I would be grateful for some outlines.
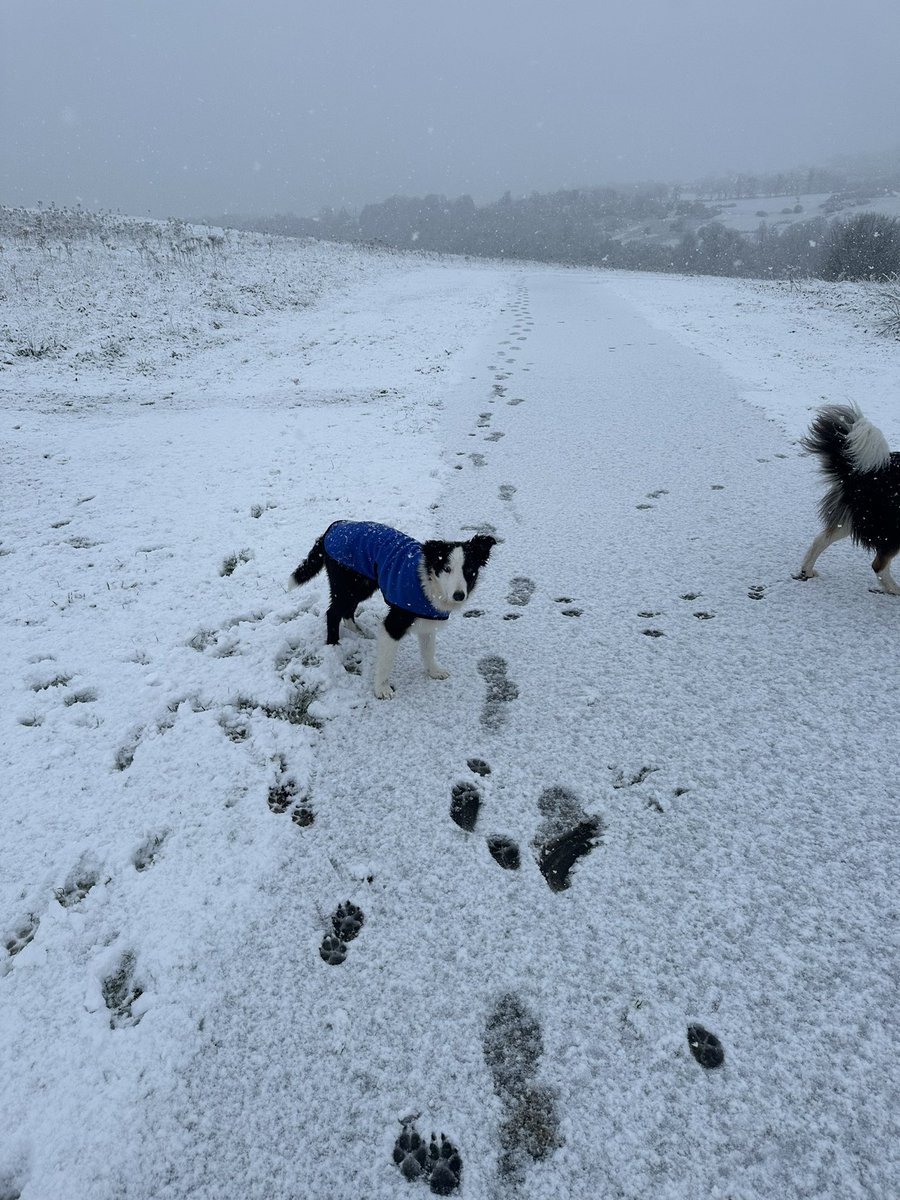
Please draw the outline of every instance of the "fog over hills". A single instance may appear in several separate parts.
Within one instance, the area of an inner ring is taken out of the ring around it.
[[[509,192],[513,197],[651,179],[684,185],[704,177],[777,171],[786,164],[829,165],[842,155],[881,152],[900,103],[895,47],[900,43],[900,8],[886,0],[866,0],[826,13],[808,0],[728,8],[708,0],[641,0],[616,8],[575,0],[559,5],[473,0],[426,8],[410,0],[311,6],[262,0],[250,10],[236,0],[159,0],[151,6],[16,0],[5,6],[0,58],[0,203],[115,209],[141,217],[191,217],[202,213],[315,214],[322,208],[357,210],[391,196],[470,196],[479,207]]]

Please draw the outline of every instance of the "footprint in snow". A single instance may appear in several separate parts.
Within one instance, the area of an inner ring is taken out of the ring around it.
[[[402,1122],[402,1130],[395,1143],[392,1156],[394,1162],[407,1181],[411,1182],[420,1179],[428,1183],[432,1194],[448,1196],[460,1186],[462,1171],[462,1158],[456,1146],[442,1132],[439,1136],[433,1133],[427,1145],[415,1127],[414,1118],[409,1118]]]
[[[361,909],[348,900],[337,908],[330,918],[333,931],[325,936],[320,946],[320,955],[324,961],[330,965],[340,965],[345,960],[347,953],[347,943],[356,938],[364,922],[364,916]]]
[[[619,769],[612,781],[612,787],[616,789],[623,789],[637,787],[661,768],[654,766],[646,765],[627,773],[623,770]],[[666,813],[668,809],[658,789],[651,789],[649,794],[643,794],[643,798],[647,807],[659,813]],[[688,793],[690,789],[681,785],[672,789],[672,797],[678,798]],[[611,765],[609,770],[617,770]]]
[[[659,770],[659,767],[649,766],[642,766],[636,771],[627,775],[624,770],[619,770],[615,778],[612,782],[613,789],[621,789],[636,786],[643,782],[649,775]]]
[[[521,863],[520,851],[517,843],[512,839],[504,835],[495,834],[487,837],[486,842],[488,850],[494,860],[505,870],[519,870]]]
[[[295,789],[289,780],[269,786],[266,804],[272,812],[279,815],[284,813],[292,804],[296,794]]]
[[[455,823],[466,832],[474,832],[480,814],[483,798],[481,789],[471,781],[461,781],[451,788],[451,803],[450,814]],[[493,834],[486,838],[487,847],[491,855],[500,866],[508,870],[518,869],[520,865],[520,854],[518,846],[513,840],[503,835]],[[485,778],[491,774],[491,767],[481,758],[470,758],[467,763],[470,770],[481,778]]]
[[[136,959],[133,951],[126,951],[121,957],[118,964],[111,974],[101,981],[101,990],[105,1005],[110,1013],[109,1025],[111,1029],[137,1026],[143,1014],[134,1015],[133,1006],[143,993],[143,988],[136,978]]]
[[[50,676],[45,676],[38,680],[30,684],[30,689],[36,693],[59,687],[66,687],[71,681],[72,675],[57,673]]]
[[[302,828],[314,824],[315,816],[307,794],[301,793],[294,778],[287,773],[288,769],[287,762],[281,755],[277,759],[278,770],[276,778],[268,788],[267,799],[268,807],[273,813],[281,815],[291,809],[291,821]]]
[[[699,1024],[693,1024],[688,1027],[687,1036],[690,1050],[700,1065],[706,1069],[714,1069],[723,1065],[725,1056],[724,1049],[718,1037],[707,1030]]]
[[[498,731],[505,722],[507,715],[505,709],[506,704],[518,698],[519,693],[517,685],[507,677],[508,665],[502,657],[497,655],[488,655],[478,661],[477,668],[487,684],[487,694],[481,716],[481,723],[484,728],[491,731]]]
[[[298,802],[299,796],[295,786],[291,784],[274,784],[269,789],[268,803],[270,811],[280,815],[290,809],[290,820],[302,829],[310,827],[316,820],[316,815],[305,797]]]
[[[570,888],[570,872],[577,861],[591,852],[600,842],[604,829],[601,817],[586,814],[574,793],[561,786],[554,786],[544,790],[539,798],[538,806],[545,819],[534,840],[540,870],[551,889],[558,892]]]
[[[93,888],[99,882],[100,874],[99,866],[88,860],[83,860],[70,873],[61,888],[55,889],[54,894],[56,900],[64,908],[75,908],[84,900]]]
[[[570,617],[578,617],[583,615],[583,610],[578,607],[566,607],[560,609],[561,614]],[[571,597],[557,597],[554,603],[561,604],[571,605]]]
[[[515,577],[510,582],[507,598],[508,603],[519,606],[526,606],[530,601],[536,589],[536,585],[534,581],[526,577]]]
[[[3,944],[9,959],[11,959],[23,951],[33,940],[37,932],[41,920],[36,914],[30,913],[20,921],[16,923],[4,938]],[[11,968],[8,961],[4,970],[0,970],[0,974],[4,974]]]
[[[505,1098],[513,1096],[536,1074],[539,1060],[544,1052],[542,1032],[538,1022],[515,993],[507,993],[501,997],[488,1017],[483,1042],[483,1053],[497,1092]]]
[[[555,786],[544,790],[539,798],[538,806],[544,818],[533,843],[537,853],[538,865],[552,891],[566,890],[571,885],[570,874],[573,865],[597,846],[602,838],[603,826],[600,817],[588,815],[582,808],[576,796],[566,788]],[[460,781],[451,788],[451,817],[458,826],[468,832],[474,832],[480,814],[483,798],[482,790],[472,781]],[[506,835],[492,834],[485,839],[489,853],[504,870],[519,870],[521,863],[519,845]],[[490,774],[490,768],[483,760],[473,759],[469,761],[470,769],[483,777]],[[628,786],[640,782],[646,775],[640,772],[627,782]],[[626,782],[621,774],[613,786],[625,786]],[[647,774],[655,768],[646,768]]]
[[[131,857],[132,865],[140,874],[156,863],[163,846],[169,835],[168,830],[155,834],[151,834],[136,848]]]
[[[450,812],[451,818],[459,827],[468,832],[474,831],[477,821],[482,801],[481,791],[476,784],[465,780],[454,785],[451,791],[451,805]]]
[[[511,992],[500,997],[487,1019],[482,1046],[486,1064],[504,1111],[499,1130],[500,1147],[499,1172],[507,1183],[521,1184],[529,1160],[536,1162],[546,1159],[563,1144],[554,1091],[535,1080],[544,1050],[541,1026],[518,995]]]

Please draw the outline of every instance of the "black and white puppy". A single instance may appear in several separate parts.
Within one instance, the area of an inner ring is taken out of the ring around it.
[[[291,576],[292,585],[300,585],[314,578],[325,567],[332,597],[326,614],[327,644],[338,645],[341,620],[358,631],[354,618],[357,606],[380,589],[390,608],[378,631],[374,688],[376,697],[387,700],[395,694],[389,680],[400,638],[415,624],[424,666],[430,678],[445,679],[449,674],[435,659],[435,638],[438,622],[447,620],[451,613],[462,607],[476,585],[479,571],[487,562],[496,539],[489,535],[477,535],[465,542],[429,541],[421,543],[394,528],[373,522],[338,521],[329,526]]]
[[[796,578],[806,580],[816,576],[815,563],[823,551],[834,542],[848,536],[874,554],[872,565],[884,592],[900,596],[900,588],[890,572],[891,562],[900,550],[900,453],[891,451],[883,434],[854,406],[833,405],[820,409],[801,445],[820,459],[821,470],[830,486],[819,504],[819,512],[824,528],[810,546]]]

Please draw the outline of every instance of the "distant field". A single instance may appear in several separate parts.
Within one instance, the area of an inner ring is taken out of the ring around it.
[[[749,197],[733,200],[713,201],[687,191],[682,198],[689,201],[695,200],[706,205],[709,214],[697,217],[667,218],[637,221],[621,233],[623,240],[647,238],[676,244],[684,234],[716,221],[742,234],[752,234],[764,223],[779,233],[791,225],[819,218],[846,219],[860,212],[877,212],[890,217],[900,217],[900,193],[869,195],[861,192],[845,193],[820,193]]]

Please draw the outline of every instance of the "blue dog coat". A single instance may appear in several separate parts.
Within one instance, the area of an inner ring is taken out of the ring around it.
[[[323,538],[326,552],[339,563],[375,581],[388,603],[422,617],[433,620],[447,620],[450,613],[435,609],[425,594],[419,576],[419,566],[422,556],[421,545],[407,535],[386,525],[370,522],[339,521],[330,526]]]

